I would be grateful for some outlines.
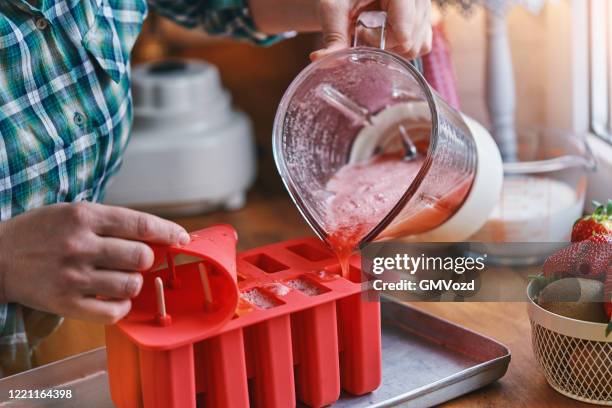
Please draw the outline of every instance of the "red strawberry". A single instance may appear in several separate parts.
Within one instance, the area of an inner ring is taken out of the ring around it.
[[[612,273],[612,235],[595,235],[586,240],[572,245],[579,245],[580,249],[576,259],[574,275],[590,278],[605,278]]]
[[[579,251],[579,247],[578,244],[573,244],[564,248],[549,256],[546,260],[543,266],[543,273],[545,277],[565,277],[573,273],[576,257]]]
[[[584,241],[574,243],[550,256],[543,265],[543,273],[545,277],[557,277],[574,276],[595,279],[601,279],[612,274],[612,236],[604,235],[595,235]]]
[[[593,203],[597,206],[593,214],[582,217],[575,222],[572,230],[571,239],[572,242],[579,242],[587,239],[594,235],[612,235],[612,200],[608,200],[607,205]]]
[[[589,241],[598,244],[608,244],[612,243],[612,234],[597,234],[592,236],[587,240]]]

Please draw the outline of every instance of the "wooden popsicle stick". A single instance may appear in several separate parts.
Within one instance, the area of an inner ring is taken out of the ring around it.
[[[203,263],[199,263],[198,268],[200,273],[200,277],[203,287],[205,300],[206,308],[210,309],[212,305],[213,299],[210,283],[208,276],[208,271],[206,267]]]
[[[158,324],[165,326],[170,324],[171,320],[170,315],[167,314],[165,301],[164,288],[163,282],[161,277],[155,277],[155,285],[157,305],[157,320]]]
[[[156,276],[155,280],[156,294],[157,301],[158,313],[161,317],[166,315],[166,311],[165,300],[163,289],[163,282],[161,278]]]

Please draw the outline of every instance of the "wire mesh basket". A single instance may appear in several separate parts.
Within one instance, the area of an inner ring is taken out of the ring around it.
[[[542,308],[534,302],[539,290],[538,284],[531,282],[528,288],[529,303],[528,310],[532,332],[532,346],[535,357],[551,387],[562,394],[577,400],[594,404],[612,406],[612,335],[607,339],[605,335],[606,324],[578,320],[557,315]]]

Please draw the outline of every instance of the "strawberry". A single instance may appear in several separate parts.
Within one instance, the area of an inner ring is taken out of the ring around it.
[[[612,234],[597,234],[592,236],[587,240],[591,242],[592,242],[596,244],[608,244],[612,243]]]
[[[579,245],[579,252],[576,259],[574,275],[589,278],[605,278],[612,273],[612,235],[592,235],[589,239],[572,245]]]
[[[579,249],[577,244],[573,244],[564,248],[549,256],[546,260],[543,266],[543,274],[546,278],[561,277],[565,277],[571,275],[574,269],[575,261]]]
[[[572,230],[571,239],[572,242],[578,242],[583,241],[595,235],[612,235],[612,200],[608,200],[607,206],[594,202],[596,208],[593,214],[587,215],[579,219],[575,222]]]
[[[548,258],[543,265],[543,273],[545,277],[559,277],[572,276],[595,279],[602,279],[607,276],[612,274],[612,235],[595,235],[581,242],[576,242],[567,247],[560,250]]]

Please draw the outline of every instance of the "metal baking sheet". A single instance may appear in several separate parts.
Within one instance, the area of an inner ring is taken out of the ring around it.
[[[500,343],[454,324],[425,313],[407,305],[390,301],[382,301],[383,383],[375,392],[359,397],[343,394],[334,407],[390,407],[395,406],[426,407],[436,405],[477,389],[495,381],[505,375],[510,359],[510,351]],[[7,398],[9,389],[40,389],[59,388],[72,390],[74,398],[59,400],[17,400],[1,402],[0,406],[55,407],[86,407],[100,408],[113,407],[108,390],[105,349],[101,348],[0,380],[0,397]]]

